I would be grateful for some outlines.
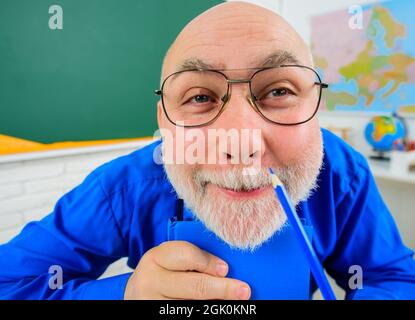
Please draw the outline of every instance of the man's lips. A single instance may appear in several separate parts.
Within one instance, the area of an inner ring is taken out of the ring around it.
[[[257,197],[261,195],[266,191],[273,187],[270,185],[248,190],[234,190],[226,188],[220,186],[215,184],[209,183],[208,185],[212,188],[219,191],[232,198],[250,198]]]

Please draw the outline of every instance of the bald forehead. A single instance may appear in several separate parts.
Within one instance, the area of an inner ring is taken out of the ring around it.
[[[217,69],[225,69],[259,67],[271,59],[281,60],[281,62],[299,63],[307,65],[311,64],[310,53],[303,40],[285,20],[274,12],[252,4],[241,2],[229,2],[214,7],[201,14],[189,23],[178,36],[166,55],[163,65],[162,77],[184,68],[188,65],[199,61]]]

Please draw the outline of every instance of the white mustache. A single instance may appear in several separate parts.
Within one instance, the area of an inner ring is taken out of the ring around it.
[[[249,191],[273,185],[271,179],[268,169],[262,168],[254,173],[256,174],[249,175],[245,174],[244,169],[239,167],[234,167],[234,168],[223,170],[197,170],[195,173],[195,182],[203,189],[210,183],[217,185],[220,187],[236,191]]]

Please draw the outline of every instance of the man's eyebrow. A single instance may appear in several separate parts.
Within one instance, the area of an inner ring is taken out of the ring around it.
[[[299,62],[295,55],[288,51],[284,50],[277,50],[268,56],[264,59],[262,65],[257,67],[270,67],[277,66],[285,64],[298,64]],[[188,70],[200,69],[207,70],[227,70],[224,68],[224,64],[214,65],[202,60],[199,58],[189,58],[180,63],[176,71],[177,72]]]
[[[214,65],[204,61],[198,58],[190,58],[185,60],[181,63],[177,69],[177,71],[191,70],[194,69],[206,69],[217,70],[222,68],[223,70],[223,65]]]
[[[264,61],[262,65],[262,67],[271,67],[278,66],[286,64],[299,64],[299,59],[292,53],[288,51],[284,50],[278,50],[273,53],[267,57]]]

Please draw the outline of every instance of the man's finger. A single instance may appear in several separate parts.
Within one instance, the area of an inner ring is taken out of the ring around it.
[[[227,276],[228,268],[227,263],[221,259],[209,253],[186,241],[167,241],[156,247],[152,256],[157,265],[165,269],[173,271],[195,271],[221,277]]]
[[[249,285],[239,280],[212,276],[208,274],[196,272],[175,272],[164,270],[160,274],[159,282],[161,286],[158,289],[163,296],[176,299],[200,299],[241,300],[245,300],[249,299],[251,292]]]

